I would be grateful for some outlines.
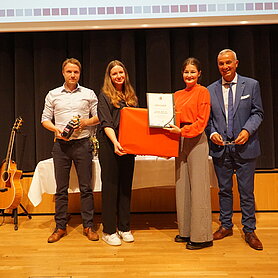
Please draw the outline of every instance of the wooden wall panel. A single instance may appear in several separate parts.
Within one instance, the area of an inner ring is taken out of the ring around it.
[[[155,188],[137,189],[133,191],[131,208],[132,212],[173,212],[176,210],[175,205],[175,187],[157,187]],[[264,211],[267,210],[278,210],[278,173],[272,172],[267,173],[256,173],[255,178],[255,188],[256,210]],[[55,210],[54,195],[44,194],[42,202],[36,207],[32,205],[27,196],[32,177],[24,177],[21,181],[24,193],[22,203],[29,213],[41,213],[45,214],[50,213],[54,213]],[[73,194],[69,194],[69,212],[74,213],[78,213],[80,210],[80,197],[78,192]],[[213,211],[219,211],[218,198],[218,188],[211,188],[212,208]],[[234,210],[240,210],[236,179],[234,177]],[[94,193],[95,205],[95,212],[101,212],[101,193],[99,192]],[[18,212],[22,212],[20,208]]]

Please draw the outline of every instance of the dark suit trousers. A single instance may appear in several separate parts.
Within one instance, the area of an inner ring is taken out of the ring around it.
[[[92,227],[93,225],[94,202],[92,188],[92,146],[90,140],[86,138],[78,140],[74,140],[67,142],[62,140],[58,140],[54,144],[52,153],[54,162],[55,177],[57,186],[55,197],[55,214],[56,228],[65,229],[67,224],[68,194],[70,170],[73,161],[75,166],[78,178],[79,184],[81,203],[81,214],[84,227]]]
[[[114,146],[108,138],[102,138],[99,142],[100,146],[99,151],[99,160],[101,168],[102,192],[102,212],[103,232],[109,234],[115,233],[117,229],[124,232],[130,230],[130,208],[132,185],[133,176],[135,160],[135,155],[127,155],[119,156],[114,153]]]
[[[256,164],[256,159],[248,159],[248,160],[240,158],[238,154],[234,152],[234,146],[226,146],[225,152],[221,158],[213,158],[214,165],[219,184],[220,220],[222,226],[228,229],[232,227],[233,201],[233,193],[232,188],[233,184],[232,179],[234,173],[236,174],[240,199],[240,204],[242,215],[243,232],[251,232],[256,229],[255,209],[254,190],[254,175]]]

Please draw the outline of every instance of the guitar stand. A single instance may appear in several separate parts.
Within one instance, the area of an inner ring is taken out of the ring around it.
[[[15,208],[14,210],[13,208],[12,215],[11,217],[14,218],[14,230],[18,230],[18,208]],[[21,203],[20,206],[28,217],[30,220],[32,217]]]
[[[14,230],[17,231],[18,229],[18,207],[12,210],[11,216],[14,220]],[[32,217],[21,203],[20,206],[24,212],[28,217],[30,219],[32,219]],[[9,215],[11,214],[6,214],[4,213],[4,209],[1,209],[0,211],[3,216],[8,215]]]

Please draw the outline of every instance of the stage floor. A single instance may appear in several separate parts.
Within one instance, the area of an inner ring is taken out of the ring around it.
[[[191,251],[185,249],[184,243],[175,243],[173,239],[177,233],[176,213],[138,214],[132,214],[132,229],[135,239],[135,243],[124,243],[118,247],[109,246],[101,240],[97,242],[90,242],[82,233],[82,227],[80,215],[73,215],[68,225],[68,235],[58,242],[51,244],[47,243],[47,239],[55,226],[53,215],[34,215],[31,220],[24,216],[19,216],[19,230],[14,231],[13,219],[7,215],[4,220],[0,215],[0,233],[1,237],[0,246],[0,277],[7,278],[31,278],[69,277],[73,278],[104,277],[200,277],[253,277],[257,278],[266,277],[277,277],[278,273],[278,213],[257,213],[257,234],[263,243],[264,251],[257,251],[250,248],[243,239],[240,222],[241,213],[234,213],[234,235],[214,243],[214,247]],[[101,236],[101,217],[98,213],[95,218],[96,228]],[[218,214],[213,212],[213,231],[218,228]]]

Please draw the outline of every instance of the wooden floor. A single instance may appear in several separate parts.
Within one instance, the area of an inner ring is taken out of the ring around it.
[[[0,278],[70,277],[75,278],[100,277],[209,277],[250,277],[254,278],[267,277],[278,277],[278,213],[265,213],[257,213],[257,233],[264,245],[264,251],[257,251],[250,248],[245,242],[242,236],[239,213],[234,214],[234,235],[214,243],[213,247],[195,251],[186,250],[184,244],[174,242],[173,239],[177,232],[176,216],[174,213],[168,214],[132,214],[132,228],[135,238],[135,243],[125,243],[118,247],[110,247],[102,241],[90,242],[82,233],[82,228],[79,215],[73,215],[69,223],[68,235],[56,243],[51,244],[47,243],[47,239],[55,226],[52,215],[41,216],[35,215],[31,220],[24,216],[19,216],[19,229],[15,232],[12,218],[6,215],[5,219],[0,217],[0,264]],[[218,228],[218,214],[214,213],[213,218],[213,229]],[[96,215],[96,223],[98,231],[101,235],[100,215]]]

